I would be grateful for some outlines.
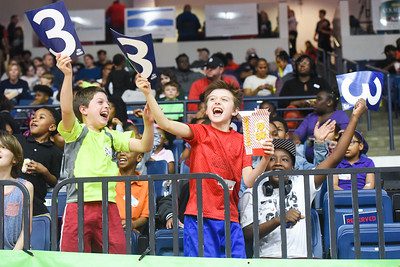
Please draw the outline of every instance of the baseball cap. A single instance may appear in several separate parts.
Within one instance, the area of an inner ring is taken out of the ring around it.
[[[296,146],[293,141],[294,140],[288,139],[273,139],[272,144],[273,142],[274,148],[275,149],[282,149],[287,151],[290,155],[292,159],[294,166],[296,155]]]
[[[223,62],[219,57],[213,56],[209,58],[205,65],[206,68],[209,68],[214,69],[218,67],[224,67],[224,63]]]
[[[252,59],[259,59],[258,55],[255,53],[251,53],[250,55],[249,53],[247,60],[250,61]]]

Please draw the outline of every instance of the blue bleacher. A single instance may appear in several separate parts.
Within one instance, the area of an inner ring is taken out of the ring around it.
[[[62,218],[66,204],[67,197],[67,193],[64,191],[60,191],[58,194],[58,217],[59,219]],[[48,192],[46,196],[46,200],[45,204],[50,212],[51,212],[52,198],[52,192]]]
[[[335,214],[335,218],[336,230],[338,230],[340,226],[344,225],[344,219],[343,215],[353,213],[351,191],[349,190],[345,190],[341,191],[334,191]],[[359,190],[358,193],[359,208],[359,212],[376,212],[376,195],[375,190]],[[324,249],[327,254],[330,246],[329,227],[329,216],[328,193],[326,193],[324,197],[323,206],[324,228]],[[393,223],[393,218],[392,205],[391,200],[386,191],[382,190],[382,199],[383,207],[384,223]]]
[[[318,258],[323,258],[322,241],[321,229],[320,225],[319,216],[316,210],[315,209],[311,209],[311,214],[312,234],[312,245],[313,257]]]
[[[171,229],[160,229],[155,232],[156,255],[161,256],[173,256],[173,230]],[[179,227],[179,235],[178,233],[179,241],[179,256],[183,256],[183,229]]]
[[[37,216],[33,217],[32,222],[31,243],[31,249],[36,250],[45,250],[49,251],[50,249],[50,224],[51,226],[50,218],[47,216],[43,215],[41,216]]]
[[[160,161],[147,161],[146,164],[147,170],[147,174],[151,175],[154,174],[168,174],[168,163],[164,160]],[[161,180],[159,181],[155,181],[154,183],[155,197],[163,196],[162,195],[162,185],[163,181]]]
[[[172,151],[174,156],[175,166],[175,173],[179,173],[180,168],[179,165],[179,160],[183,150],[184,150],[184,141],[181,139],[175,139],[173,142]]]
[[[378,237],[377,224],[361,224],[360,227],[361,259],[379,259],[379,246]],[[385,223],[384,226],[385,254],[385,259],[399,259],[400,255],[400,223]],[[354,230],[353,225],[342,225],[338,230],[338,240],[337,238],[338,256],[339,259],[355,259],[354,236]]]

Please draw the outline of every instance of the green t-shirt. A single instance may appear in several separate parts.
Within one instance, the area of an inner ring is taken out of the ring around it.
[[[162,109],[166,117],[172,120],[177,120],[181,117],[183,117],[183,113],[184,109],[183,103],[177,103],[173,104],[160,104],[160,106]],[[176,114],[168,114],[170,113],[178,113]]]
[[[117,163],[113,160],[112,145],[115,151],[129,151],[129,142],[132,132],[120,132],[103,128],[100,133],[87,128],[87,133],[83,139],[79,141],[82,144],[77,146],[76,143],[82,132],[85,125],[80,123],[76,119],[73,128],[70,132],[65,131],[62,120],[58,126],[58,131],[65,140],[66,146],[66,152],[68,146],[72,148],[65,153],[66,161],[73,161],[73,169],[71,174],[67,174],[68,178],[75,177],[97,177],[118,176],[118,168]],[[84,190],[84,202],[97,201],[101,201],[102,197],[102,190],[101,183],[85,183]],[[68,196],[68,202],[77,202],[77,186],[71,186]],[[109,201],[115,202],[115,182],[109,182],[108,187]],[[106,134],[106,131],[112,135],[112,141],[110,136]]]

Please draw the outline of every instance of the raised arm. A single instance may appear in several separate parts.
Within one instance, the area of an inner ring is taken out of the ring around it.
[[[348,125],[346,129],[340,139],[336,147],[333,151],[331,155],[317,166],[317,169],[322,169],[335,168],[340,162],[345,154],[346,151],[354,134],[357,124],[359,119],[366,110],[366,101],[363,99],[359,99],[355,105]],[[325,175],[316,175],[314,179],[316,189],[322,184],[326,177]]]
[[[147,105],[146,106],[143,112],[144,130],[143,134],[141,139],[131,138],[130,143],[130,151],[144,152],[148,152],[152,149],[154,140],[154,128],[153,126],[154,120],[149,109]]]
[[[139,75],[136,80],[136,85],[144,94],[146,98],[148,107],[149,107],[156,122],[162,129],[177,136],[184,138],[189,139],[193,138],[193,134],[189,126],[183,123],[170,120],[167,118],[159,106],[153,95],[151,93],[151,87],[150,83],[147,79],[142,77]]]
[[[57,55],[56,59],[57,61],[57,67],[64,73],[64,78],[60,93],[60,104],[62,117],[62,121],[65,131],[70,132],[72,129],[76,119],[73,109],[73,103],[72,80],[72,72],[71,57],[64,55]]]

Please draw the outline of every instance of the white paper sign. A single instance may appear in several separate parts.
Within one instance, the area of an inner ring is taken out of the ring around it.
[[[248,4],[240,4],[218,5],[205,5],[206,29],[206,36],[209,37],[230,36],[249,35],[258,35],[257,8],[257,4],[253,3]]]
[[[96,9],[94,10],[81,10],[69,11],[70,16],[75,28],[80,41],[84,42],[85,41],[105,41],[105,9]]]

